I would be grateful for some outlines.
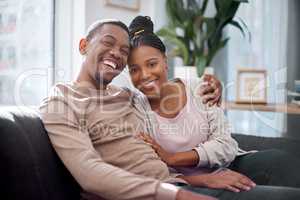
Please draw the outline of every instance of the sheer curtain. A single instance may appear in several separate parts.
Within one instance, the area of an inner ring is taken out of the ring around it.
[[[52,79],[53,59],[54,48],[53,44],[54,34],[54,0],[1,0],[0,3],[0,106],[5,105],[38,105],[47,94]]]
[[[267,82],[267,99],[268,103],[286,103],[286,65],[287,39],[288,1],[276,0],[253,0],[246,4],[242,4],[237,14],[237,18],[241,18],[246,23],[251,35],[251,39],[242,37],[238,30],[232,27],[228,28],[228,34],[231,38],[228,47],[228,59],[227,74],[228,80],[226,90],[226,99],[234,102],[236,94],[236,73],[238,68],[242,67],[266,69],[268,77]],[[272,113],[252,111],[234,111],[232,110],[227,113],[230,121],[233,122],[235,132],[267,136],[279,136],[286,131],[286,115],[281,113]]]

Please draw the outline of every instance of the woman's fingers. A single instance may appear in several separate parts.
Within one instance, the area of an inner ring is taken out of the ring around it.
[[[144,133],[140,133],[141,134],[137,134],[139,135],[137,136],[143,140],[148,144],[156,151],[157,151],[161,148],[160,147],[155,141],[155,140],[152,139],[150,135],[149,137],[149,135]]]

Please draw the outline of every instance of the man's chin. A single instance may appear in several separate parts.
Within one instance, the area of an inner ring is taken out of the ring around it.
[[[118,74],[110,74],[112,73],[107,74],[103,75],[105,74],[100,75],[99,73],[96,73],[95,78],[97,84],[100,85],[107,85],[111,83],[112,81]]]

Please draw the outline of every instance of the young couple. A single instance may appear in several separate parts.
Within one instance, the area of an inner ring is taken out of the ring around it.
[[[274,151],[257,152],[240,156],[237,144],[231,136],[228,125],[220,108],[207,106],[202,102],[208,100],[197,95],[188,80],[167,80],[167,66],[164,43],[153,33],[153,24],[149,17],[138,16],[133,20],[128,29],[122,22],[115,20],[104,20],[94,23],[89,29],[86,37],[80,41],[80,52],[85,58],[75,82],[67,84],[57,84],[49,97],[44,100],[40,108],[41,116],[49,135],[51,142],[62,161],[84,190],[83,197],[88,199],[95,195],[99,198],[118,200],[125,199],[191,200],[214,199],[203,194],[222,199],[300,199],[299,180],[294,177],[300,162],[285,153]],[[135,92],[108,84],[126,67],[127,60],[132,82],[141,92]],[[219,88],[206,86],[200,93],[214,92],[204,96],[214,103],[218,102]],[[282,162],[294,162],[291,166]]]

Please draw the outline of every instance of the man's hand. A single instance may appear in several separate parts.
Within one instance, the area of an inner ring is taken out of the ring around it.
[[[174,154],[170,153],[165,150],[153,139],[149,135],[144,133],[141,133],[136,136],[139,138],[140,138],[150,145],[152,145],[151,146],[162,160],[163,161],[168,165],[171,166],[173,165],[173,162]]]
[[[180,189],[177,194],[176,199],[177,200],[217,200],[217,199],[206,195],[202,195],[191,192],[186,190]]]
[[[219,106],[221,105],[222,95],[222,87],[221,83],[215,76],[206,74],[204,75],[203,76],[203,82],[198,91],[203,100],[204,105],[205,104],[208,103],[209,107],[210,106],[217,104]]]
[[[181,177],[186,181],[194,186],[198,186],[216,189],[225,189],[233,192],[248,191],[257,185],[253,182],[253,181],[244,175],[228,169],[227,169],[214,173],[206,174],[195,176],[187,176]]]

